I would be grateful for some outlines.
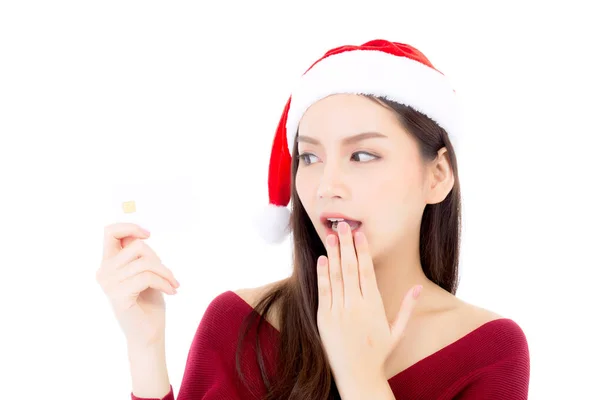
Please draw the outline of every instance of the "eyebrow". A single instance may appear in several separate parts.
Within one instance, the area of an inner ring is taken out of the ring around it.
[[[346,145],[358,142],[364,140],[374,138],[387,138],[387,136],[381,133],[377,132],[364,132],[351,136],[347,137],[342,140],[342,144]],[[307,136],[298,135],[296,141],[301,142],[310,143],[315,145],[319,145],[321,143],[317,139]]]

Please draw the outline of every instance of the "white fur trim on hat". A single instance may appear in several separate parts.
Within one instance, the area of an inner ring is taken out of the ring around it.
[[[291,212],[287,207],[268,204],[266,208],[262,210],[260,214],[256,216],[255,224],[260,234],[264,240],[270,243],[281,243],[286,238],[289,233],[289,225]]]
[[[291,155],[300,120],[308,108],[316,102],[332,94],[345,93],[384,96],[388,99],[409,106],[426,115],[445,129],[454,147],[460,134],[460,105],[449,80],[441,73],[431,67],[409,58],[372,50],[355,50],[332,55],[318,62],[302,76],[291,96],[291,102],[286,126],[288,146]]]

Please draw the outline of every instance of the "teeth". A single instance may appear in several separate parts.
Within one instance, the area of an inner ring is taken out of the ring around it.
[[[342,221],[345,219],[341,218],[328,218],[329,221],[336,222]]]
[[[332,221],[331,228],[335,231],[337,232],[338,224],[340,222],[345,220],[343,219],[340,219]],[[360,223],[359,223],[351,222],[353,223],[349,223],[351,230],[353,230],[359,227],[360,225]]]

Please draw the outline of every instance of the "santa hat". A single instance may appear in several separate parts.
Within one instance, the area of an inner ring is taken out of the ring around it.
[[[291,190],[291,157],[300,119],[308,108],[314,103],[330,95],[342,93],[376,95],[409,106],[426,115],[447,131],[454,148],[457,148],[457,137],[460,132],[460,109],[456,95],[447,78],[431,64],[424,54],[410,45],[382,40],[372,40],[360,46],[349,45],[336,48],[329,51],[312,65],[302,76],[287,102],[277,128],[272,147],[268,179],[269,203],[257,221],[259,230],[264,239],[272,243],[281,242],[289,233],[290,212],[287,207],[290,200]]]

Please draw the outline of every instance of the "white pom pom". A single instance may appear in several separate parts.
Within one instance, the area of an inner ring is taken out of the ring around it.
[[[270,204],[255,218],[255,224],[262,238],[269,243],[281,243],[289,233],[290,211],[287,207],[272,205],[274,204]]]

